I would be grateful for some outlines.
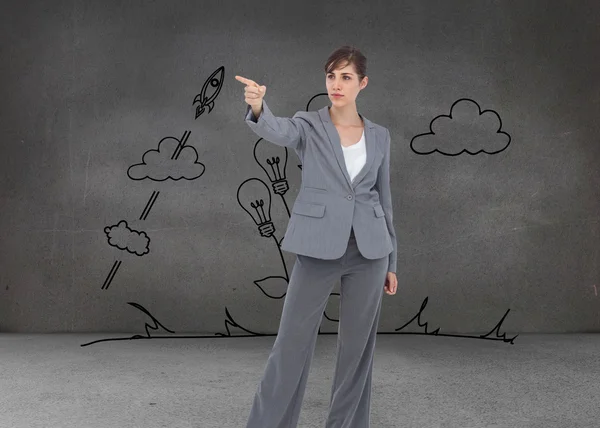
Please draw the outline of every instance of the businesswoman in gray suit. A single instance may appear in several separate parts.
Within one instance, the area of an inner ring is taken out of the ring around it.
[[[390,134],[388,129],[372,122],[357,111],[356,97],[367,85],[365,57],[356,48],[345,46],[332,53],[325,66],[326,85],[331,104],[317,111],[299,111],[291,118],[274,116],[264,100],[266,88],[247,78],[236,76],[237,80],[245,84],[246,123],[257,135],[274,144],[294,149],[302,162],[302,183],[280,248],[297,255],[290,278],[277,337],[267,362],[264,374],[256,392],[246,428],[295,428],[298,422],[310,366],[314,353],[318,330],[329,296],[338,278],[341,283],[337,357],[326,428],[369,428],[370,402],[373,359],[383,289],[392,296],[396,291],[396,235],[394,230],[390,184]]]

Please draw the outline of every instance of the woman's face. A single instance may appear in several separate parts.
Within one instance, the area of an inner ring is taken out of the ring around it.
[[[332,104],[341,106],[346,104],[355,102],[359,92],[367,85],[368,79],[366,75],[360,83],[353,64],[348,64],[347,66],[334,70],[330,73],[326,74],[326,85],[328,94]],[[334,94],[341,94],[341,97],[334,96]]]

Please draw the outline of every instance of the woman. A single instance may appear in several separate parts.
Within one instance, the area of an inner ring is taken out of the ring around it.
[[[319,327],[328,298],[337,280],[341,282],[337,356],[326,428],[369,428],[369,422],[372,366],[382,293],[395,294],[397,286],[396,269],[397,243],[394,229],[389,175],[390,153],[390,135],[387,129],[370,121],[357,112],[356,99],[359,92],[367,86],[366,59],[355,47],[344,46],[331,54],[325,66],[326,85],[331,105],[314,112],[298,112],[291,118],[274,116],[264,100],[266,87],[238,75],[235,79],[245,84],[246,122],[257,135],[272,143],[294,149],[302,162],[302,186],[294,205],[281,248],[297,255],[290,278],[277,337],[267,362],[264,374],[256,393],[246,428],[295,428],[297,424]]]

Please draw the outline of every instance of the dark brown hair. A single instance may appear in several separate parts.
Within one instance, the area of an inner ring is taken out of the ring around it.
[[[329,57],[325,65],[325,71],[327,74],[338,68],[351,64],[353,64],[359,80],[359,83],[366,76],[367,61],[366,57],[356,48],[352,46],[346,45],[334,51]]]

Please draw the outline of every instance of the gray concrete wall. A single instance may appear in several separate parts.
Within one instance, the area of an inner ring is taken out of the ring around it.
[[[497,333],[599,331],[599,228],[600,208],[599,77],[600,7],[595,1],[387,1],[260,1],[160,1],[75,1],[4,1],[0,15],[1,32],[0,181],[0,331],[11,332],[144,332],[146,322],[162,333],[244,334],[276,332],[295,256],[278,249],[302,176],[297,155],[260,139],[244,123],[243,85],[233,78],[240,74],[268,87],[266,98],[275,115],[291,117],[296,111],[326,106],[324,63],[331,51],[346,43],[359,47],[368,58],[369,84],[356,101],[361,114],[391,130],[394,216],[398,242],[398,293],[384,298],[379,331],[487,333],[500,323]],[[262,197],[269,206],[273,229],[258,226],[239,201]],[[339,283],[323,317],[321,332],[337,332]],[[277,178],[262,167],[270,155],[288,159]],[[198,93],[212,100],[211,110],[195,102]]]

